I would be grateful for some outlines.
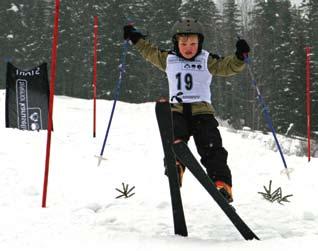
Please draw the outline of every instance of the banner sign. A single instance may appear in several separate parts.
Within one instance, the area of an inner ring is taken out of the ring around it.
[[[41,65],[30,70],[21,70],[10,63],[7,63],[6,88],[6,127],[13,128],[17,128],[23,130],[40,130],[47,129],[49,94],[49,89],[47,69],[47,64],[45,63],[41,64]]]

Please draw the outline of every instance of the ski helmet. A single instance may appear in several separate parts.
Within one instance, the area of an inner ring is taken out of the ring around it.
[[[186,34],[197,34],[199,39],[199,48],[198,53],[200,53],[202,49],[202,45],[204,38],[203,30],[203,26],[200,22],[195,19],[190,17],[186,17],[176,21],[172,28],[172,41],[174,45],[174,50],[178,53],[179,53],[178,46],[177,35]]]

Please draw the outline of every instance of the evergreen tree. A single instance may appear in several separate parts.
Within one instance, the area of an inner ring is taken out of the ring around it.
[[[145,28],[149,19],[150,1],[134,0],[136,1],[121,1],[119,5],[116,1],[109,2],[107,6],[102,6],[101,31],[101,40],[104,41],[101,51],[102,64],[104,65],[104,79],[102,79],[102,89],[99,93],[99,97],[108,99],[112,99],[114,96],[115,86],[118,80],[119,72],[119,66],[124,43],[123,36],[123,26],[131,22],[137,29],[143,33],[147,33]],[[150,68],[143,60],[133,46],[129,45],[126,60],[126,71],[123,78],[120,96],[120,100],[132,102],[142,102],[148,99],[151,89],[149,85],[152,82],[144,79],[152,77],[145,71]],[[117,15],[113,16],[115,12]]]
[[[0,1],[0,23],[3,25],[0,25],[0,45],[1,43],[0,57],[1,61],[0,66],[1,81],[0,82],[0,89],[4,89],[6,82],[6,63],[13,60],[14,46],[16,37],[15,33],[14,24],[17,25],[18,15],[14,10],[19,8],[16,4],[10,3],[7,1]]]
[[[238,75],[233,77],[223,80],[220,87],[222,91],[221,91],[223,98],[219,101],[221,108],[222,113],[221,115],[224,119],[228,119],[230,124],[231,124],[236,128],[241,128],[242,124],[243,102],[245,99],[245,92],[243,88],[244,80],[243,82],[244,76],[242,75]],[[223,7],[223,18],[222,31],[224,55],[230,55],[234,54],[235,50],[235,44],[237,39],[237,35],[241,33],[242,30],[240,13],[237,5],[234,0],[225,0]]]
[[[24,61],[28,66],[29,68],[34,67],[41,63],[45,62],[49,63],[51,48],[51,42],[52,30],[49,24],[51,20],[52,15],[51,10],[46,2],[42,1],[36,1],[35,3],[31,3],[28,1],[24,6],[24,8],[27,8],[26,12],[27,17],[24,22],[28,28],[28,32],[33,36],[25,36],[24,32],[25,42],[25,56]]]
[[[172,41],[172,36],[171,29],[174,23],[180,18],[180,14],[178,10],[181,4],[181,0],[175,1],[151,1],[149,12],[149,18],[147,22],[146,22],[149,33],[149,39],[160,48],[164,50],[170,50],[173,48]],[[168,97],[169,93],[168,88],[168,82],[165,73],[160,71],[156,68],[148,63],[144,62],[143,61],[143,65],[147,64],[147,69],[146,67],[148,78],[145,83],[149,86],[150,90],[148,98],[149,101],[153,101],[161,97]]]
[[[268,107],[276,129],[281,133],[292,135],[306,136],[305,77],[305,46],[311,46],[312,130],[318,132],[318,110],[316,109],[318,101],[318,35],[316,31],[318,26],[318,2],[313,0],[304,0],[300,7],[291,8],[289,0],[255,0],[254,9],[250,1],[225,0],[221,15],[213,0],[175,1],[126,0],[120,1],[116,0],[104,1],[99,0],[83,1],[61,1],[60,13],[56,94],[92,98],[93,30],[93,18],[96,14],[99,19],[99,40],[97,98],[113,99],[115,87],[119,76],[119,65],[123,42],[123,26],[130,21],[154,43],[163,49],[171,49],[171,27],[178,18],[188,16],[196,18],[203,23],[205,30],[205,39],[204,48],[210,52],[224,56],[235,53],[236,34],[246,39],[251,47],[250,57],[252,61],[251,65],[257,84]],[[24,69],[32,67],[44,61],[50,63],[55,0],[38,1],[20,0],[14,2],[0,1],[0,20],[3,25],[0,26],[1,60],[0,74],[2,75],[1,88],[5,88],[5,61],[9,60],[17,66]],[[212,88],[213,103],[220,117],[227,120],[235,127],[249,126],[253,129],[268,130],[256,98],[255,90],[246,71],[232,78],[214,78]],[[165,74],[143,60],[133,45],[128,47],[127,65],[121,89],[120,100],[131,102],[155,101],[159,96],[168,96],[168,88]]]
[[[1,54],[2,62],[10,61],[19,68],[25,70],[33,68],[43,62],[47,62],[49,58],[50,52],[49,54],[50,29],[48,21],[50,17],[50,8],[48,8],[47,3],[43,1],[30,2],[21,0],[16,3],[10,3],[7,1],[1,2],[1,28],[0,42],[1,44]],[[0,82],[5,84],[5,65],[0,70],[4,80]]]
[[[272,0],[264,1],[260,0],[256,0],[254,11],[252,13],[251,26],[253,30],[254,40],[254,47],[253,70],[258,87],[269,108],[271,115],[274,113],[274,108],[272,92],[277,89],[279,85],[276,69],[278,66],[277,59],[275,54],[277,49],[280,44],[278,38],[280,30],[277,29],[278,15],[279,10],[278,9],[277,2]],[[268,130],[266,123],[263,120],[262,116],[259,112],[254,118],[253,128],[255,129]]]
[[[292,15],[291,36],[291,45],[292,51],[290,54],[291,59],[292,75],[290,87],[291,95],[290,103],[288,107],[294,109],[289,109],[293,112],[293,116],[289,119],[293,125],[290,130],[288,134],[302,136],[306,135],[306,124],[305,93],[305,78],[306,74],[305,69],[305,42],[304,21],[302,20],[301,13],[296,7],[293,7],[291,11]]]
[[[270,85],[271,94],[269,97],[269,101],[271,105],[271,115],[278,132],[285,134],[294,118],[294,109],[290,109],[293,104],[293,95],[291,91],[291,81],[294,76],[290,57],[292,50],[291,45],[290,28],[292,23],[290,9],[290,1],[273,1],[271,8],[275,7],[275,14],[273,11],[273,20],[275,20],[275,24],[274,28],[275,32],[273,38],[272,36],[274,49],[273,47],[274,56],[273,54],[274,72],[275,78],[271,80]]]
[[[222,21],[221,16],[213,0],[205,0],[201,1],[197,0],[198,1],[183,1],[179,9],[180,15],[183,17],[192,17],[198,20],[203,24],[204,28],[205,37],[204,46],[205,49],[214,53],[223,53],[221,46],[221,29],[220,25]]]
[[[253,129],[256,128],[255,124],[257,124],[259,119],[259,112],[257,108],[256,92],[254,87],[250,76],[247,69],[240,73],[237,77],[238,81],[234,84],[239,84],[240,90],[239,96],[238,96],[240,108],[236,116],[240,115],[236,120],[237,127],[249,127]],[[240,13],[239,26],[241,30],[237,33],[241,38],[246,39],[251,49],[249,56],[249,60],[253,63],[248,67],[253,67],[254,62],[253,58],[254,56],[254,52],[255,36],[253,26],[251,29],[250,25],[252,21],[254,6],[254,0],[239,0],[238,3],[238,8]]]
[[[314,90],[318,90],[318,36],[317,32],[318,22],[318,2],[313,0],[307,0],[303,2],[301,8],[303,12],[303,17],[306,29],[306,33],[305,37],[306,41],[306,46],[311,47],[311,77],[311,91],[312,89],[311,95],[312,101],[311,105],[312,109],[311,113],[312,117],[311,126],[312,124],[312,131],[315,132],[314,137],[318,139],[318,111],[316,108],[318,105],[318,92]]]

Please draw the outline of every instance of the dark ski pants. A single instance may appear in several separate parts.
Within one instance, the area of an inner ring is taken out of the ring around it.
[[[190,111],[181,113],[177,112],[173,112],[174,137],[175,141],[179,139],[185,142],[189,141],[190,136],[193,136],[198,152],[201,157],[201,163],[206,169],[208,176],[214,181],[223,181],[232,186],[232,179],[231,172],[227,164],[227,158],[228,154],[222,145],[222,141],[220,133],[218,129],[218,123],[212,114],[208,114],[192,115],[190,108]]]

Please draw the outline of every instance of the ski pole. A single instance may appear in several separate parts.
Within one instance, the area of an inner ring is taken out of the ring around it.
[[[278,149],[285,168],[282,172],[282,173],[286,173],[286,174],[289,180],[290,178],[289,174],[292,170],[291,171],[288,167],[287,169],[287,164],[282,151],[281,147],[277,138],[275,130],[272,121],[271,116],[270,118],[268,107],[267,107],[258,87],[252,71],[250,65],[250,59],[247,54],[242,55],[244,56],[244,61],[247,67],[249,75],[252,81],[252,84],[256,90],[257,98],[262,108],[263,114],[266,121],[268,125],[272,132],[272,134],[275,140],[276,145]],[[237,39],[240,39],[239,35]]]
[[[129,44],[129,40],[125,40],[123,44],[121,57],[119,67],[119,77],[116,86],[116,88],[114,96],[114,100],[110,116],[109,121],[104,139],[101,151],[99,156],[95,156],[98,158],[98,167],[103,159],[103,155],[110,128],[114,113],[117,101],[119,97],[121,85],[123,77],[125,70],[125,64],[127,52],[128,44]]]

